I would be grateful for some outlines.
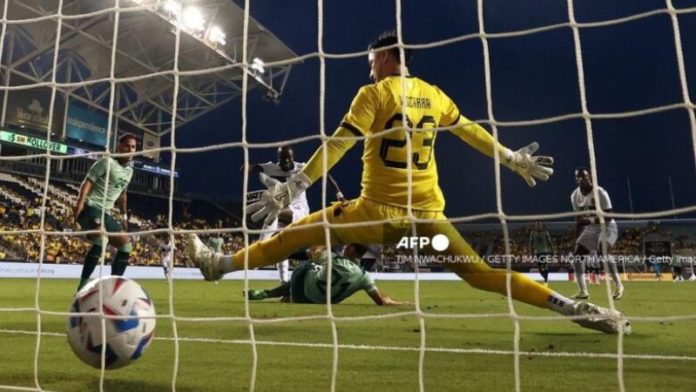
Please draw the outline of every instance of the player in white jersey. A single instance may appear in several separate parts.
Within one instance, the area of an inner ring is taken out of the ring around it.
[[[292,146],[282,146],[278,148],[277,157],[277,162],[270,162],[252,165],[251,170],[255,172],[259,172],[260,181],[267,186],[274,180],[284,182],[290,177],[300,172],[305,166],[305,162],[296,162],[294,159],[294,152]],[[277,231],[306,216],[309,214],[309,207],[305,192],[302,192],[285,208],[280,212],[277,218],[268,222],[264,222],[263,231],[259,239],[261,241],[273,236]],[[279,272],[280,283],[284,283],[290,281],[289,264],[288,260],[284,260],[276,265]]]
[[[165,278],[167,278],[170,270],[173,266],[173,245],[168,237],[165,242],[160,245],[161,264],[163,268],[164,272]]]
[[[576,282],[579,288],[578,293],[573,297],[579,299],[589,299],[585,278],[585,268],[588,261],[603,254],[603,243],[606,243],[606,249],[605,260],[615,285],[613,297],[616,301],[622,297],[624,288],[621,282],[616,263],[610,252],[618,237],[618,230],[616,221],[612,218],[605,221],[605,229],[603,229],[594,213],[597,208],[598,204],[603,212],[612,212],[612,206],[610,198],[606,190],[599,186],[594,184],[588,169],[582,167],[575,169],[575,176],[578,186],[571,195],[571,201],[574,211],[587,211],[589,214],[576,217],[578,237],[577,237],[574,255],[578,258],[574,264]],[[599,204],[595,199],[595,187],[599,196]],[[604,265],[603,261],[598,265]]]

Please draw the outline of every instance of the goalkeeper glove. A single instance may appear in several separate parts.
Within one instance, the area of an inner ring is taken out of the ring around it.
[[[549,179],[549,176],[553,174],[553,169],[549,167],[554,163],[553,157],[547,156],[536,156],[532,155],[538,150],[539,146],[536,141],[514,152],[508,149],[503,152],[503,164],[521,176],[531,188],[536,185],[536,179],[545,181]]]
[[[269,189],[262,193],[260,200],[252,204],[247,207],[247,214],[251,214],[252,221],[257,222],[263,219],[265,225],[269,225],[275,220],[282,209],[288,206],[291,202],[311,185],[310,179],[304,173],[298,173],[288,178],[286,182],[280,182],[270,177],[263,173],[260,173],[261,182]]]

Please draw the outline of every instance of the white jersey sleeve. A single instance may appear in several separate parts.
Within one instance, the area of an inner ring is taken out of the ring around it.
[[[612,208],[612,204],[609,195],[607,191],[601,187],[598,187],[598,191],[600,199],[600,203],[601,209],[605,211],[607,210],[611,210]]]
[[[266,162],[268,163],[259,164],[264,174],[265,174],[277,180],[285,182],[287,178],[293,174],[292,170],[287,172],[283,170],[277,163],[271,162]]]
[[[262,171],[267,172],[265,173],[270,174],[266,171],[273,170],[278,166],[278,165],[274,163],[269,161],[269,162],[258,164],[259,167],[261,167]]]
[[[578,211],[582,209],[579,205],[578,198],[580,193],[579,188],[576,188],[571,194],[570,199],[573,210],[574,211]]]

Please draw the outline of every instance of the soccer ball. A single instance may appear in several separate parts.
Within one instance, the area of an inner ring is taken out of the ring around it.
[[[91,281],[74,296],[70,313],[94,313],[94,315],[74,315],[68,318],[68,341],[75,354],[85,363],[96,368],[101,368],[103,340],[103,325],[105,329],[105,350],[104,363],[106,369],[115,369],[125,366],[139,358],[152,341],[156,324],[154,304],[142,287],[134,281],[120,276],[109,276]],[[127,318],[110,318],[113,316],[131,316]],[[106,317],[102,317],[99,312],[100,306]]]

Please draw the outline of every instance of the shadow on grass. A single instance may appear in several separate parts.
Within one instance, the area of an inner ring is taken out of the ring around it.
[[[113,379],[107,379],[104,380],[104,390],[112,392],[134,392],[138,391],[159,392],[168,392],[172,391],[171,383],[162,384],[160,383],[157,384],[144,381]],[[100,387],[100,382],[98,377],[89,382],[87,385],[87,390],[98,391]],[[193,391],[195,390],[193,389],[177,385],[175,390],[184,392]]]

